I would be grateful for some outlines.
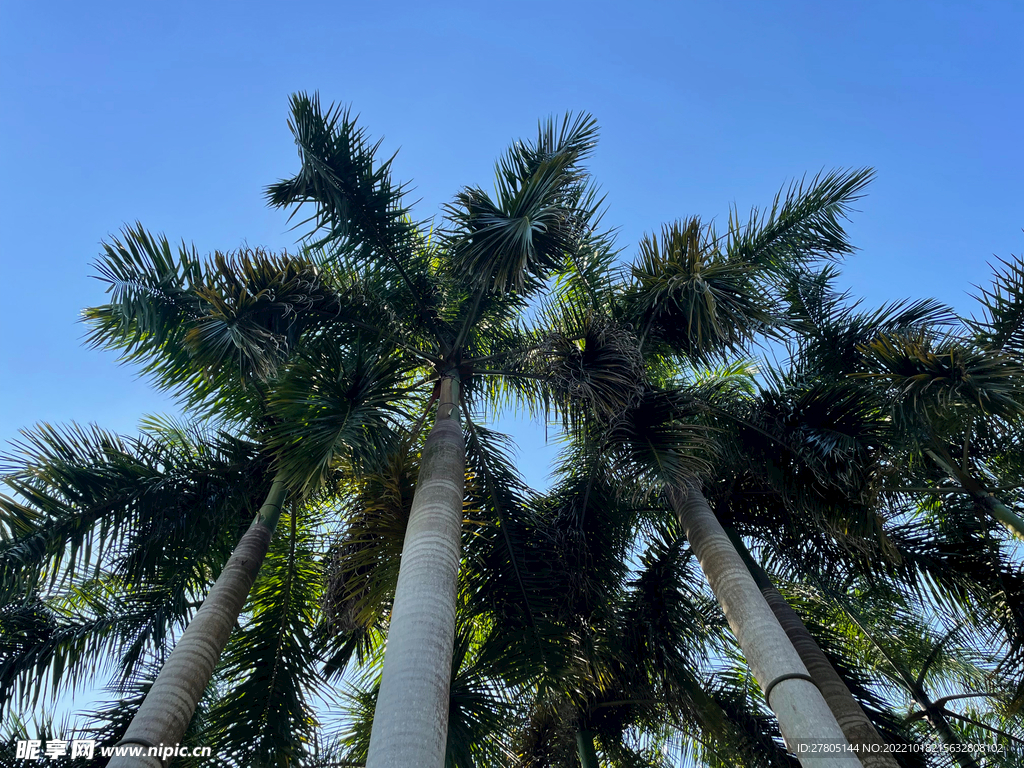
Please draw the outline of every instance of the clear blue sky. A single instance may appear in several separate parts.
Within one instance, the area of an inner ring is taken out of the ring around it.
[[[102,240],[136,218],[153,231],[194,242],[202,252],[257,244],[279,249],[294,243],[283,214],[263,207],[262,188],[297,168],[295,149],[285,123],[290,92],[319,90],[324,100],[350,103],[386,150],[401,150],[394,166],[397,178],[414,182],[417,216],[429,217],[464,184],[490,185],[493,161],[512,139],[532,134],[538,118],[571,110],[591,111],[602,125],[602,140],[591,167],[608,196],[607,222],[620,227],[619,242],[629,256],[642,232],[691,213],[724,219],[729,206],[765,205],[787,180],[825,168],[874,165],[879,175],[849,229],[861,252],[846,265],[844,283],[871,304],[906,296],[935,296],[969,312],[971,284],[988,281],[987,260],[1024,250],[1024,145],[1021,140],[1024,111],[1024,4],[1017,2],[524,2],[514,3],[31,2],[7,0],[0,5],[0,359],[0,442],[37,422],[91,421],[119,431],[132,431],[140,415],[172,407],[110,354],[81,347],[80,309],[104,301],[101,284],[89,277]],[[542,453],[530,448],[524,465],[535,480],[543,476]]]

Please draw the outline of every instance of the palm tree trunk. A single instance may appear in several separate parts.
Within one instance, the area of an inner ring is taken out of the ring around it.
[[[246,600],[267,552],[287,491],[281,479],[275,479],[266,500],[252,524],[242,537],[202,605],[171,652],[120,744],[153,747],[177,745],[183,737]],[[165,764],[159,757],[138,757],[114,756],[108,764],[108,768],[138,768],[142,766],[159,768]]]
[[[381,684],[376,706],[366,768],[442,768],[445,758],[455,624],[456,586],[459,563],[465,469],[464,440],[457,412],[459,400],[457,375],[453,373],[442,379],[437,419],[425,444],[404,543],[396,592],[390,620]]]
[[[1002,524],[1017,538],[1024,540],[1024,518],[1011,510],[995,496],[984,489],[980,483],[967,471],[958,467],[955,461],[951,458],[946,450],[940,446],[937,440],[933,440],[932,448],[926,448],[924,452],[939,468],[948,473],[967,491],[975,502],[979,504],[998,522]]]
[[[577,730],[576,737],[581,768],[600,768],[596,752],[594,740],[594,732],[590,730]]]
[[[877,731],[800,618],[770,581],[768,575],[753,558],[734,530],[725,529],[755,582],[819,689],[848,741],[859,748],[859,759],[866,768],[899,768],[899,764],[892,755],[885,753],[885,742]]]
[[[860,768],[860,762],[852,751],[847,751],[849,744],[817,687],[810,679],[806,668],[699,489],[692,483],[684,487],[670,488],[668,495],[691,547],[697,558],[754,675],[761,687],[768,692],[768,703],[775,714],[788,748],[797,755],[803,765],[815,768]],[[811,753],[817,744],[835,751]]]
[[[919,686],[914,691],[914,697],[918,704],[927,712],[926,718],[935,730],[941,742],[954,750],[954,757],[960,768],[979,768],[978,763],[973,753],[960,750],[965,745],[953,731],[948,721],[942,712],[935,707],[933,703]]]

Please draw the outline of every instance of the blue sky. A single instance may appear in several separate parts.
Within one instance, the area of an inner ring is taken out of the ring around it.
[[[295,170],[298,159],[285,121],[289,93],[318,90],[323,100],[349,103],[388,151],[400,150],[394,166],[397,178],[412,182],[417,217],[435,216],[462,184],[490,185],[493,162],[511,140],[533,133],[538,118],[571,110],[591,111],[602,125],[602,140],[591,167],[607,195],[607,223],[620,227],[618,242],[630,256],[641,233],[693,213],[724,220],[730,206],[764,206],[787,181],[825,168],[874,166],[878,175],[848,230],[860,251],[844,268],[843,284],[872,305],[904,296],[935,296],[969,313],[971,285],[988,281],[988,260],[1024,250],[1024,146],[1021,142],[1024,6],[1018,3],[888,2],[550,3],[268,3],[39,3],[10,0],[0,5],[0,325],[0,442],[37,422],[88,422],[130,433],[141,415],[173,406],[107,353],[83,348],[78,313],[104,300],[101,284],[89,277],[102,240],[134,220],[205,252],[248,244],[279,249],[294,244],[283,213],[264,207],[262,188]],[[537,482],[545,473],[540,428],[523,431],[524,469]]]

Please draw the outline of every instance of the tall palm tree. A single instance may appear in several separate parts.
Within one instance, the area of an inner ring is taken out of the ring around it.
[[[86,314],[93,325],[92,342],[121,350],[123,359],[141,360],[160,385],[179,394],[186,405],[259,432],[277,460],[268,496],[208,595],[171,653],[123,739],[127,744],[174,744],[183,734],[208,683],[265,558],[289,488],[303,495],[318,488],[334,458],[342,453],[369,460],[386,440],[403,391],[405,368],[376,337],[369,352],[358,332],[335,336],[328,352],[320,340],[323,326],[313,326],[308,317],[327,312],[335,323],[354,307],[352,284],[328,284],[307,259],[249,251],[230,257],[219,254],[203,264],[192,249],[182,247],[175,258],[166,240],[156,240],[139,227],[107,247],[99,271],[110,286],[113,301]],[[310,358],[315,358],[322,381],[308,377]],[[272,396],[278,378],[284,395],[275,401]],[[350,325],[365,333],[365,326],[356,319]],[[329,413],[315,413],[328,400]]]
[[[785,270],[818,258],[839,256],[850,251],[839,222],[851,200],[856,198],[871,174],[831,174],[791,189],[784,200],[780,195],[767,216],[755,211],[744,226],[732,215],[727,234],[722,240],[696,219],[665,228],[660,238],[645,238],[628,286],[603,309],[637,329],[650,378],[666,380],[680,362],[697,366],[742,346],[778,326],[781,308],[770,287]],[[661,424],[677,419],[671,395],[648,383],[621,416],[599,431],[597,443],[612,451],[615,440],[631,465],[663,488],[759,682],[770,694],[787,741],[828,738],[845,744],[841,730],[702,494],[693,472],[680,466],[674,446],[657,432],[663,430],[650,408],[660,400]],[[847,755],[836,758],[837,765],[858,763]]]
[[[455,607],[465,466],[462,418],[469,424],[474,405],[504,386],[517,392],[516,380],[537,375],[531,361],[548,353],[551,344],[540,333],[524,328],[517,318],[542,291],[547,280],[592,248],[598,203],[581,165],[594,147],[597,126],[586,116],[543,124],[534,142],[514,144],[498,165],[495,197],[478,188],[465,188],[447,208],[449,228],[434,239],[412,221],[402,203],[402,188],[391,184],[389,160],[378,164],[373,146],[346,110],[321,108],[317,97],[294,96],[290,125],[300,150],[300,173],[269,188],[267,196],[274,206],[313,204],[316,244],[342,253],[362,268],[387,276],[391,291],[379,306],[393,324],[405,352],[423,368],[433,385],[434,422],[424,448],[403,550],[368,757],[367,766],[440,765],[445,753],[447,704],[455,628]]]
[[[885,564],[920,562],[919,556],[908,550],[896,535],[900,512],[885,509],[894,497],[878,493],[878,481],[888,475],[889,450],[895,443],[881,401],[862,383],[848,379],[829,384],[835,374],[813,364],[815,355],[834,360],[856,351],[848,342],[863,343],[880,334],[911,330],[937,317],[948,316],[948,311],[933,302],[895,304],[875,313],[861,315],[840,330],[834,324],[825,342],[802,336],[792,373],[779,381],[783,389],[763,391],[762,404],[744,415],[741,436],[731,453],[740,459],[732,481],[716,486],[719,516],[742,520],[746,533],[762,540],[769,549],[779,551],[782,541],[790,550],[786,554],[797,570],[809,559],[834,563],[824,567],[846,573],[851,564],[869,570],[872,578],[897,576],[905,583],[914,583],[915,575],[895,566],[886,574]],[[867,737],[869,745],[878,743],[866,718],[800,621],[754,561],[745,558],[774,612],[796,646],[851,740]],[[965,586],[978,602],[968,613],[977,614],[982,606],[1005,627],[1011,639],[1019,635],[1014,620],[1018,577],[996,555],[995,566],[1003,587],[984,574],[989,545],[964,548],[966,561],[930,568],[930,577],[962,594]],[[804,308],[824,281],[801,285],[795,292]],[[828,314],[819,295],[813,313],[816,319]],[[813,533],[824,524],[829,535],[823,538]],[[737,508],[749,504],[749,513]],[[964,567],[973,559],[969,573]]]
[[[692,304],[688,305],[684,304],[685,312],[679,312],[675,323],[664,330],[657,327],[658,321],[657,317],[651,319],[647,332],[653,331],[652,336],[657,339],[658,331],[669,334],[677,333],[682,328],[692,329],[689,336],[712,335],[711,329],[715,329],[718,318],[722,318],[724,327],[728,328],[727,322],[733,318],[744,316],[744,308],[736,298],[740,293],[736,291],[719,290],[722,295],[730,297],[731,301],[721,312],[717,307],[709,306],[709,317],[702,317]],[[846,729],[851,739],[866,739],[869,746],[878,744],[877,735],[873,733],[870,724],[845,690],[845,685],[828,685],[828,680],[815,681],[824,692],[833,692],[836,698],[834,709],[849,727]],[[935,303],[921,302],[916,305],[905,307],[897,315],[895,325],[902,328],[920,326],[942,310]],[[696,265],[700,263],[702,249],[706,250],[707,246],[701,242],[697,230],[691,226],[685,241],[681,235],[676,237],[676,252],[688,254],[690,264]],[[648,247],[646,256],[653,268],[647,268],[640,271],[639,278],[657,284],[655,278],[658,274],[673,275],[673,271],[658,263],[668,261],[659,255],[659,249]],[[791,620],[795,617],[786,614],[780,600],[774,600],[780,620],[784,618],[792,630],[791,635],[809,651],[813,650],[804,642],[808,639],[805,632],[801,638],[798,623]],[[993,372],[995,376],[1003,375],[1002,382],[1007,382],[1006,376],[1013,375],[1014,363],[1008,359],[993,361],[999,373]],[[684,496],[677,492],[669,496],[680,515],[686,515],[689,511],[683,505]],[[681,343],[677,342],[680,351],[688,351],[692,357],[693,342],[684,337]],[[725,332],[717,331],[723,342],[722,346],[736,345]],[[996,398],[1012,410],[1014,406],[1010,397],[1005,395]],[[669,251],[671,247],[668,243],[670,233],[666,231],[661,252]],[[736,565],[736,560],[723,540],[722,550]],[[667,286],[662,289],[662,294],[651,292],[657,301],[663,301],[663,295],[667,295]],[[665,302],[668,306],[666,313],[673,311],[679,305]],[[776,440],[781,447],[787,444],[786,436]],[[872,516],[870,514],[863,520],[871,527]],[[699,274],[700,270],[690,266],[690,274]],[[823,674],[828,669],[824,665],[816,664]],[[847,463],[847,468],[858,465],[855,461]],[[784,272],[780,269],[776,276],[784,276]],[[832,469],[843,469],[839,464]],[[811,660],[814,654],[810,653],[807,660]],[[786,269],[788,271],[793,266],[792,262]],[[655,306],[652,299],[648,306]],[[767,593],[774,598],[770,589]],[[835,349],[828,350],[835,355]],[[699,501],[693,506],[700,507]],[[854,726],[854,722],[859,722],[859,726]],[[745,448],[740,447],[741,454]],[[685,521],[685,517],[681,517],[681,521]],[[833,683],[839,682],[832,678]],[[715,274],[709,269],[709,274]],[[860,399],[865,399],[863,393]],[[753,457],[747,457],[748,462]]]

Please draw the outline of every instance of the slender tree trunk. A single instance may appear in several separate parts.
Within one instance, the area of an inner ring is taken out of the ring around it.
[[[926,711],[926,718],[935,730],[941,742],[953,748],[953,755],[960,768],[979,768],[977,761],[972,753],[959,750],[964,744],[954,732],[945,716],[940,711],[936,709],[933,703],[924,691],[918,685],[913,692],[916,702]]]
[[[464,439],[457,412],[459,401],[457,378],[446,377],[442,380],[436,421],[423,450],[419,474],[403,548],[395,599],[392,609],[381,683],[372,728],[366,768],[442,768],[445,759],[455,625],[456,585],[459,563],[465,469]]]
[[[761,592],[822,694],[848,741],[859,746],[859,759],[866,768],[899,768],[899,764],[892,755],[884,752],[885,742],[877,731],[800,618],[770,581],[768,575],[752,557],[740,538],[733,529],[725,529]]]
[[[287,493],[284,483],[276,478],[266,500],[252,524],[242,537],[208,595],[172,651],[120,743],[129,746],[157,747],[177,745],[183,736],[240,614],[266,554]],[[167,763],[157,757],[140,757],[114,756],[108,764],[108,768],[159,768]]]
[[[939,468],[951,475],[972,498],[978,503],[998,522],[1002,524],[1017,538],[1024,540],[1024,518],[1017,514],[991,493],[984,489],[980,483],[968,472],[960,468],[944,448],[935,441],[932,448],[926,448],[924,452]]]
[[[685,487],[670,489],[668,494],[691,547],[696,556],[757,681],[768,694],[768,703],[778,719],[780,728],[788,747],[800,760],[802,765],[817,768],[860,768],[860,762],[852,751],[848,751],[848,742],[817,687],[809,679],[807,670],[701,492],[693,483]],[[828,752],[809,752],[816,744],[832,750]]]
[[[577,730],[576,737],[581,768],[600,768],[596,752],[594,740],[594,733],[590,730]]]

